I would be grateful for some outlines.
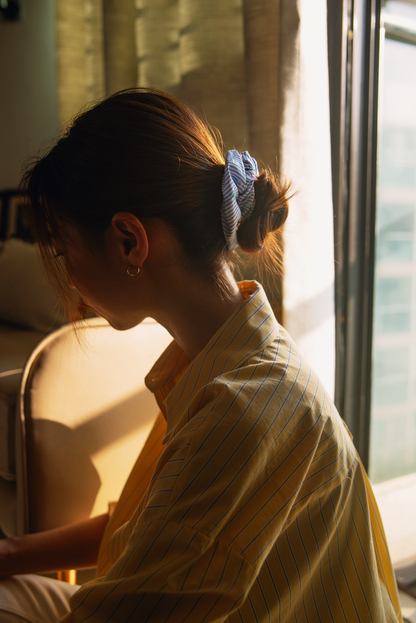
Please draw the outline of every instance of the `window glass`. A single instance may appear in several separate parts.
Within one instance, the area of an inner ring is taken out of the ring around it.
[[[372,372],[373,392],[373,401],[375,405],[383,407],[387,404],[399,404],[406,403],[407,399],[407,394],[409,367],[409,349],[405,346],[397,348],[391,347],[377,348],[374,353],[374,363]]]
[[[404,204],[392,203],[380,204],[378,206],[378,229],[377,234],[378,240],[376,261],[381,262],[413,262],[413,239],[415,222],[414,215],[415,210],[414,206]]]
[[[409,25],[414,24],[416,33],[416,5],[390,1],[385,4],[386,36],[381,57],[377,183],[376,228],[372,370],[372,393],[369,474],[374,483],[404,475],[416,471],[416,217],[416,40],[409,36]]]
[[[411,277],[388,276],[384,276],[381,269],[380,274],[376,275],[375,286],[374,332],[376,336],[383,334],[408,333],[411,327],[411,303],[412,281]]]

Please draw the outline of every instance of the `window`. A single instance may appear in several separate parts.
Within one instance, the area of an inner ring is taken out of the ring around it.
[[[378,119],[378,143],[376,185],[375,242],[371,394],[371,411],[369,469],[370,478],[375,483],[416,472],[416,217],[416,3],[388,0],[382,10],[382,17]]]

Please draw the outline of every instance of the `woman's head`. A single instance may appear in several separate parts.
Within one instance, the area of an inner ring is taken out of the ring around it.
[[[176,237],[184,255],[202,275],[215,276],[230,257],[221,223],[221,206],[223,201],[221,185],[224,174],[224,159],[220,142],[215,133],[184,104],[160,92],[136,88],[115,94],[80,115],[66,133],[46,156],[40,159],[25,175],[24,185],[29,195],[35,234],[39,242],[48,271],[56,278],[59,268],[53,256],[54,248],[66,239],[68,229],[75,229],[89,245],[98,249],[115,213],[122,211],[134,214],[145,225],[159,218]],[[287,217],[286,188],[280,189],[270,171],[263,171],[254,186],[256,199],[255,208],[250,216],[240,224],[237,236],[242,251],[258,253],[271,233],[279,229]]]

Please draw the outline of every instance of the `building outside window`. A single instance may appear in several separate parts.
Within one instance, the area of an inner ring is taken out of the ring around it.
[[[375,237],[371,402],[369,472],[371,480],[376,483],[416,472],[416,3],[388,0],[382,10],[382,26],[380,48],[380,65]]]

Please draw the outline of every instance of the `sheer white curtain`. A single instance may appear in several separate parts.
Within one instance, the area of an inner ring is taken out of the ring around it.
[[[169,92],[186,101],[219,128],[227,145],[241,150],[247,149],[259,160],[293,182],[293,190],[297,191],[285,230],[284,275],[268,284],[267,289],[279,316],[305,355],[316,368],[328,390],[333,394],[334,374],[334,287],[328,86],[326,40],[326,0],[176,0],[57,0],[58,57],[61,115],[63,122],[87,101],[129,86],[152,86]]]
[[[282,30],[284,43],[281,55],[281,87],[283,99],[281,128],[280,167],[293,182],[293,187],[299,192],[292,200],[290,217],[285,228],[284,283],[283,309],[284,324],[297,343],[301,351],[318,372],[328,391],[333,395],[335,374],[334,262],[333,255],[333,217],[331,179],[328,77],[327,60],[326,0],[281,0]]]

